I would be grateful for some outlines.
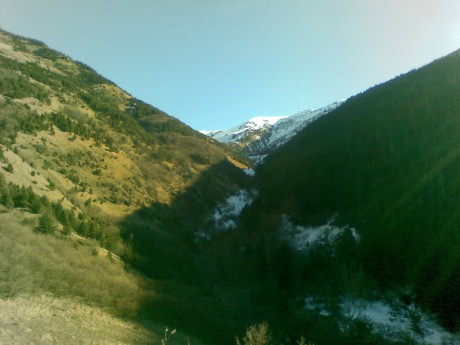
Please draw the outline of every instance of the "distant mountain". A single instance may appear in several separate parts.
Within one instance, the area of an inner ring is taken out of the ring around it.
[[[286,143],[296,134],[309,124],[340,106],[344,101],[338,101],[322,108],[302,111],[290,116],[277,116],[259,117],[253,118],[237,126],[227,130],[201,130],[200,132],[218,141],[241,149],[244,154],[256,163],[263,161],[267,154]]]

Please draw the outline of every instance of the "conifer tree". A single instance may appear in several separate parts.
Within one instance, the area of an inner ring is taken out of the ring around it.
[[[7,189],[3,194],[1,198],[1,202],[6,208],[10,209],[14,208],[14,203],[12,198],[11,195]]]
[[[44,233],[53,233],[56,229],[56,222],[54,218],[51,214],[50,212],[45,212],[40,216],[38,225],[36,228],[37,231]]]

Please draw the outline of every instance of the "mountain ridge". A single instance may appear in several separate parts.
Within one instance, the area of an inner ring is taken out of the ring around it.
[[[252,118],[242,123],[227,130],[200,130],[200,132],[218,141],[239,149],[256,164],[261,164],[267,155],[271,152],[285,144],[307,125],[330,112],[341,105],[344,101],[339,101],[320,108],[301,111],[289,116],[263,116]]]

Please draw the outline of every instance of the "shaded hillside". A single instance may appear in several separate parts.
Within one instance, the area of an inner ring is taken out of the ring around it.
[[[213,226],[208,222],[216,205],[216,200],[223,200],[230,192],[233,193],[252,184],[252,178],[238,171],[232,171],[232,165],[227,161],[223,161],[202,173],[200,178],[196,183],[177,195],[170,205],[155,203],[143,208],[125,219],[122,223],[126,238],[130,238],[135,248],[137,257],[133,258],[133,264],[138,266],[144,272],[150,274],[156,278],[176,278],[193,283],[199,282],[201,278],[201,272],[205,270],[196,259],[201,254],[199,250],[198,234]]]
[[[272,213],[292,215],[300,224],[325,224],[334,214],[338,214],[338,223],[355,226],[362,235],[362,242],[359,251],[359,262],[366,272],[379,281],[383,287],[412,286],[419,300],[439,314],[449,326],[454,327],[460,318],[460,299],[456,289],[460,280],[460,188],[458,176],[460,171],[460,52],[456,52],[422,68],[375,87],[346,101],[342,106],[310,125],[283,148],[273,154],[258,172],[264,208]]]
[[[247,298],[243,299],[244,294],[235,289],[236,281],[223,286],[219,266],[208,253],[211,242],[200,238],[197,234],[212,226],[209,222],[213,210],[216,206],[215,201],[227,197],[226,191],[235,180],[240,188],[251,186],[252,178],[238,171],[229,174],[231,163],[224,161],[204,172],[195,184],[178,195],[170,205],[155,203],[140,210],[124,220],[123,225],[129,239],[135,249],[131,262],[137,269],[154,279],[146,284],[154,293],[144,298],[140,311],[142,316],[172,325],[183,331],[197,335],[211,344],[234,344],[234,336],[254,320],[255,308],[250,307]],[[250,309],[251,313],[243,312],[243,308]],[[219,250],[228,251],[223,245]]]

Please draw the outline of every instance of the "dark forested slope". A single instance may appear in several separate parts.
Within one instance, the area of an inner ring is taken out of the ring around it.
[[[422,68],[398,77],[349,99],[339,108],[310,125],[283,148],[274,153],[259,170],[258,175],[264,208],[273,214],[286,214],[295,216],[296,221],[305,224],[323,223],[338,213],[338,222],[354,226],[362,233],[362,243],[359,250],[360,262],[365,271],[378,280],[382,286],[394,287],[407,285],[414,287],[419,300],[440,314],[451,327],[455,326],[460,316],[460,297],[456,291],[460,280],[460,53],[457,51]]]

